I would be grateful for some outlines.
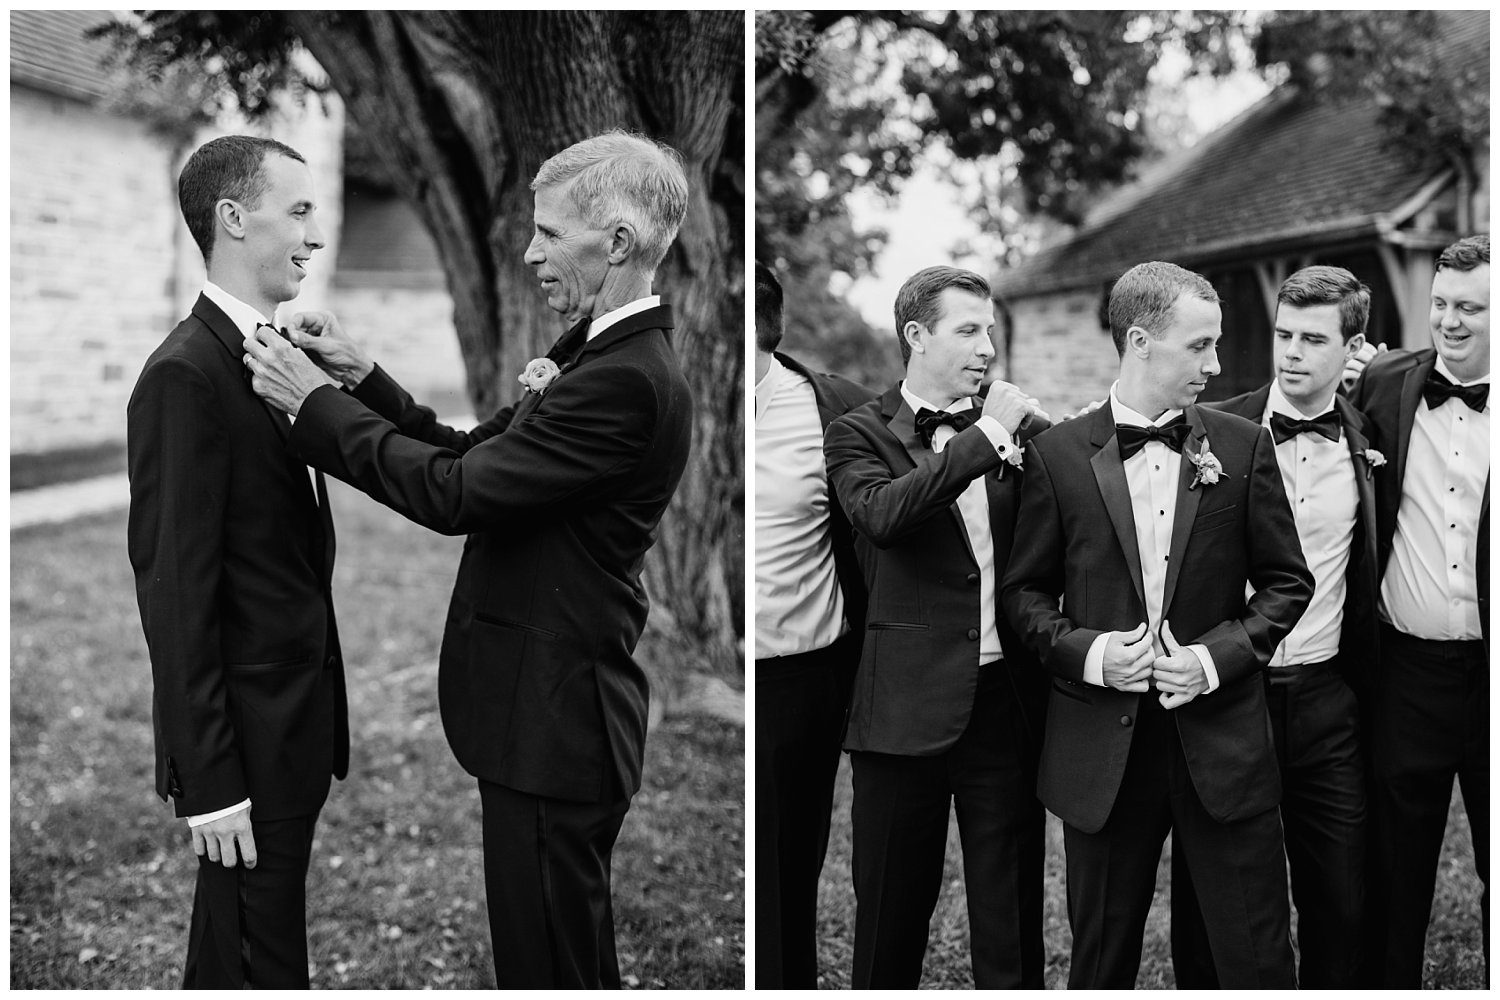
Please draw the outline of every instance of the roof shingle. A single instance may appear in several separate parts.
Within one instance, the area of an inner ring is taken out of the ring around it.
[[[11,81],[88,102],[109,92],[109,77],[99,62],[109,48],[105,41],[85,37],[86,30],[115,19],[109,11],[18,11],[11,11],[10,55]]]

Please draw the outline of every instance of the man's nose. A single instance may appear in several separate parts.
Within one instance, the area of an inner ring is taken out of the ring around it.
[[[1216,376],[1220,371],[1220,365],[1216,349],[1210,349],[1207,353],[1202,371],[1209,376]]]
[[[1301,346],[1300,341],[1296,338],[1290,338],[1283,353],[1286,358],[1294,360],[1300,360],[1302,356]]]
[[[320,228],[317,223],[315,217],[310,217],[304,235],[304,244],[312,249],[322,249],[325,245],[325,240]]]
[[[995,354],[995,349],[991,338],[986,336],[979,338],[979,342],[976,346],[976,352],[977,356],[986,360],[992,358]]]
[[[1445,328],[1457,328],[1460,324],[1460,314],[1455,304],[1443,308],[1440,325]]]
[[[526,264],[532,266],[538,265],[545,260],[545,256],[541,253],[540,246],[540,234],[533,237],[526,250],[523,259]]]

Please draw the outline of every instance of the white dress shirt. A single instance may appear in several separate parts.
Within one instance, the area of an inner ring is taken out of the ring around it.
[[[1302,433],[1274,447],[1305,561],[1315,577],[1315,590],[1311,601],[1299,622],[1278,647],[1269,663],[1273,666],[1320,663],[1332,659],[1339,651],[1347,584],[1346,576],[1354,533],[1358,501],[1353,460],[1341,428],[1339,441],[1331,441],[1317,433]],[[1287,400],[1277,383],[1273,382],[1262,424],[1269,429],[1273,412],[1298,420],[1308,418]],[[1334,410],[1332,398],[1327,406],[1313,418]],[[1255,588],[1247,585],[1247,599]]]
[[[1489,470],[1490,407],[1475,413],[1462,400],[1449,398],[1433,411],[1420,398],[1414,415],[1391,555],[1381,584],[1380,616],[1403,633],[1428,640],[1466,640],[1482,638],[1476,571],[1476,557],[1480,508]],[[1439,355],[1435,369],[1450,381],[1457,382]],[[1395,456],[1388,456],[1390,464],[1373,475],[1393,474]],[[1487,375],[1462,384],[1489,384]]]
[[[628,317],[659,305],[661,301],[660,295],[650,295],[634,300],[592,320],[586,334],[586,341],[591,341],[609,327]]]
[[[986,488],[982,476],[972,480],[956,501],[979,570],[980,584],[980,665],[988,664],[1002,658],[996,615],[996,579],[993,544]],[[1011,436],[999,421],[991,416],[980,416],[973,425],[980,427],[1002,458],[1007,458],[1016,451]],[[914,414],[923,409],[963,412],[973,408],[973,399],[965,396],[945,408],[936,407],[912,393],[902,381],[901,390],[903,398]],[[941,454],[947,443],[957,433],[952,426],[941,425],[933,433],[932,447],[935,454]]]
[[[1147,624],[1156,656],[1165,656],[1166,651],[1160,637],[1167,565],[1171,544],[1180,475],[1180,456],[1161,441],[1148,441],[1141,450],[1123,463],[1130,494],[1147,616]],[[1115,423],[1142,427],[1161,426],[1182,415],[1181,409],[1168,410],[1153,420],[1127,407],[1117,399],[1117,382],[1110,388],[1109,401]],[[1097,636],[1086,656],[1083,678],[1086,683],[1104,687],[1103,666],[1105,648],[1114,631]],[[1195,652],[1203,666],[1210,693],[1220,686],[1216,668],[1206,645],[1195,644],[1184,647]],[[1120,586],[1130,586],[1129,581],[1120,580]]]
[[[797,654],[827,647],[848,630],[833,554],[829,516],[830,504],[823,448],[823,429],[811,382],[772,358],[767,373],[755,387],[755,655],[757,659]]]

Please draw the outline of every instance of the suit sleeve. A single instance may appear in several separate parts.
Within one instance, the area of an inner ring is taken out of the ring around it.
[[[186,361],[168,360],[145,370],[126,413],[131,497],[128,544],[152,670],[156,708],[169,767],[181,790],[175,804],[178,816],[200,815],[225,808],[248,798],[239,750],[227,709],[216,597],[222,571],[223,521],[229,486],[229,443],[213,387],[201,371]]]
[[[1001,605],[1015,630],[1048,670],[1066,679],[1082,683],[1088,651],[1103,631],[1077,626],[1062,613],[1059,600],[1065,585],[1065,540],[1058,499],[1052,477],[1041,451],[1034,443],[1027,446],[1024,462],[1025,472],[1010,559],[1002,581]]]
[[[416,402],[384,369],[377,365],[365,379],[351,391],[351,395],[375,413],[394,424],[400,433],[413,439],[461,453],[483,441],[503,432],[508,426],[515,410],[514,404],[500,410],[491,418],[467,432],[457,430],[440,423],[433,410]]]
[[[1314,593],[1314,578],[1303,557],[1294,519],[1285,492],[1271,436],[1263,427],[1258,432],[1253,451],[1245,521],[1248,582],[1255,590],[1239,620],[1222,623],[1198,638],[1183,642],[1207,646],[1223,685],[1263,670],[1276,648],[1302,617]]]
[[[588,498],[606,497],[638,467],[653,437],[658,410],[655,386],[646,372],[631,365],[596,362],[555,383],[525,420],[498,433],[459,450],[418,440],[353,397],[329,386],[316,389],[303,404],[288,443],[305,462],[350,484],[417,523],[444,534],[463,534],[494,527],[500,523]]]
[[[828,475],[841,506],[853,527],[878,548],[889,548],[909,532],[952,505],[975,478],[1003,463],[981,428],[972,426],[950,438],[941,456],[927,451],[918,457],[916,467],[898,477],[879,454],[858,421],[845,417],[831,423],[825,435],[825,457]]]

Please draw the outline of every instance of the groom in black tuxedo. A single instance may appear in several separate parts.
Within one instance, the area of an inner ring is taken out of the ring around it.
[[[1044,694],[1039,671],[999,612],[998,584],[1010,552],[1020,474],[1018,437],[1046,427],[1045,416],[1012,385],[994,382],[983,401],[975,398],[993,353],[990,288],[978,274],[949,267],[931,267],[910,277],[897,295],[894,318],[907,378],[881,396],[833,421],[824,438],[829,479],[851,523],[868,594],[862,647],[845,739],[853,767],[853,871],[857,903],[852,986],[914,988],[919,984],[930,919],[941,887],[950,811],[955,808],[962,840],[974,981],[977,988],[1044,986],[1041,926],[1044,813],[1034,791],[1036,753]]]
[[[256,391],[297,418],[289,444],[297,455],[434,531],[468,535],[451,602],[440,656],[439,693],[445,732],[460,763],[478,779],[483,809],[486,890],[499,987],[620,987],[609,889],[611,851],[641,776],[649,698],[646,677],[632,655],[648,613],[640,566],[686,465],[693,401],[668,338],[672,310],[651,292],[652,279],[685,214],[689,190],[677,153],[640,136],[613,131],[571,146],[543,164],[535,177],[535,235],[526,253],[551,307],[573,325],[542,363],[528,366],[526,396],[467,433],[442,426],[344,336],[330,315],[300,317],[306,331],[291,336],[351,391],[318,386],[321,375],[303,355],[270,335],[246,341]]]
[[[1281,788],[1262,675],[1273,651],[1297,622],[1313,593],[1313,578],[1303,561],[1269,433],[1245,419],[1195,406],[1197,396],[1218,369],[1216,347],[1221,335],[1218,297],[1206,279],[1171,264],[1151,261],[1126,271],[1110,292],[1108,320],[1122,364],[1107,406],[1036,437],[1025,454],[1026,474],[1003,597],[1010,619],[1053,676],[1039,780],[1041,800],[1063,820],[1073,945],[1069,987],[1133,988],[1162,844],[1172,830],[1197,888],[1217,976],[1224,987],[1292,987],[1295,982],[1280,818]]]

